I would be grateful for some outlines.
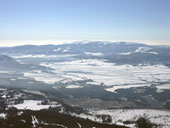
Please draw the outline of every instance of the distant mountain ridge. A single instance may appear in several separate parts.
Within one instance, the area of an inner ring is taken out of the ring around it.
[[[114,53],[120,50],[123,52],[128,48],[128,50],[135,49],[138,47],[144,47],[148,46],[146,44],[126,42],[118,42],[94,41],[82,41],[78,42],[55,45],[39,45],[41,46],[35,45],[26,45],[10,47],[0,47],[0,53],[36,53],[36,54],[39,53],[49,52],[49,54],[56,53],[74,53],[79,52],[77,53],[86,52],[103,52],[105,53],[114,52]]]
[[[105,59],[111,62],[119,64],[142,64],[146,63],[155,64],[163,64],[170,65],[170,47],[168,46],[156,46],[139,43],[127,42],[117,42],[97,41],[76,41],[78,42],[55,45],[39,45],[41,46],[34,45],[27,45],[11,47],[1,47],[0,50],[0,54],[3,54],[11,56],[20,55],[44,55],[42,56],[51,55],[74,55],[78,58],[80,59],[85,58],[96,58]]]

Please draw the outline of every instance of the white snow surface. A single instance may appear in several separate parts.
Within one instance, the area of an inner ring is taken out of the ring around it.
[[[36,127],[39,123],[39,122],[36,117],[32,115],[31,118],[32,116],[32,123],[33,127]]]
[[[17,59],[30,58],[56,58],[61,57],[59,58],[63,57],[67,57],[76,56],[74,55],[67,54],[63,55],[51,55],[39,54],[35,55],[29,54],[25,54],[27,55],[20,55],[10,56]],[[63,50],[63,52],[65,52],[69,50],[70,49],[67,49]]]
[[[66,86],[66,88],[82,88],[82,86],[74,85],[70,85]]]
[[[161,128],[170,128],[170,111],[168,110],[164,110],[148,109],[113,109],[111,110],[107,110],[93,111],[89,112],[93,115],[110,115],[112,118],[112,122],[113,124],[117,124],[127,126],[133,128],[137,127],[134,125],[136,124],[132,124],[128,125],[123,123],[125,121],[135,121],[141,117],[143,117],[149,120],[150,122],[161,126]]]
[[[157,55],[159,53],[155,52],[149,51],[150,50],[153,48],[145,47],[139,47],[139,48],[132,52],[122,53],[117,53],[120,55],[129,55],[133,53],[148,53]]]
[[[51,107],[55,107],[55,105],[42,105],[41,104],[42,101],[38,100],[24,100],[24,102],[20,104],[10,105],[8,106],[10,107],[14,107],[20,110],[25,110],[23,109],[28,110],[32,110],[37,111],[38,110],[47,109],[51,106]]]
[[[150,86],[150,84],[138,84],[136,85],[127,85],[129,86],[125,85],[117,86],[113,86],[112,88],[108,88],[105,90],[112,92],[116,92],[116,90],[120,89],[124,88],[122,89],[127,89],[135,87],[136,88],[137,87]]]
[[[25,77],[35,79],[35,80],[45,82],[43,83],[53,84],[56,82],[63,81],[67,82],[68,81],[88,80],[89,79],[93,81],[91,82],[87,82],[87,84],[101,85],[102,82],[104,86],[108,86],[107,91],[111,91],[113,92],[117,89],[121,88],[140,87],[145,86],[149,86],[152,84],[159,85],[160,82],[170,83],[170,68],[166,66],[162,65],[140,65],[136,66],[128,65],[116,65],[112,63],[107,62],[106,60],[96,59],[84,59],[82,60],[77,60],[61,62],[48,63],[46,62],[40,64],[43,66],[49,67],[53,69],[53,74],[48,73],[44,72],[39,73],[34,71],[25,73]]]
[[[7,115],[6,113],[0,113],[0,118],[1,118],[5,119]]]
[[[104,53],[99,53],[89,52],[85,52],[86,55],[98,56],[102,56],[103,54]]]
[[[145,53],[152,48],[146,47],[139,47],[135,52]]]
[[[162,84],[164,85],[160,85],[156,86],[158,94],[159,93],[160,93],[164,91],[165,90],[170,89],[170,84]]]

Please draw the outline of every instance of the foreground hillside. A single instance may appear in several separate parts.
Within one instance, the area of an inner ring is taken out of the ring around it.
[[[82,113],[86,114],[84,110],[80,108],[72,107],[62,103],[60,103],[53,99],[53,101],[47,97],[46,98],[42,97],[42,94],[37,94],[29,92],[25,92],[21,90],[11,89],[1,89],[0,92],[0,127],[7,128],[54,128],[86,128],[95,128],[93,127],[100,128],[106,127],[109,128],[124,128],[124,127],[116,125],[110,124],[103,124],[99,122],[90,120],[91,119],[85,118],[81,118],[77,116],[81,113]],[[74,113],[74,116],[71,114]]]
[[[135,127],[140,128],[152,128],[161,127],[165,128],[170,126],[169,122],[170,112],[161,110],[147,110],[141,109],[137,110],[127,109],[122,110],[122,109],[96,111],[92,110],[86,110],[79,107],[72,107],[66,104],[50,98],[46,94],[46,97],[43,97],[43,94],[39,92],[22,90],[18,89],[9,89],[1,88],[0,93],[0,127],[9,128],[49,128],[89,128],[124,128],[128,127],[133,128]]]
[[[0,127],[5,128],[124,128],[126,127],[115,125],[103,124],[91,121],[87,119],[77,118],[69,115],[57,113],[57,112],[49,110],[36,111],[32,111],[26,110],[28,111],[22,111],[22,113],[23,114],[19,115],[20,112],[16,110],[10,110],[7,112],[8,116],[4,119],[0,119]]]

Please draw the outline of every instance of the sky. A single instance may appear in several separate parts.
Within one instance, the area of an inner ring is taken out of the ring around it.
[[[0,0],[0,46],[10,46],[28,44],[34,44],[38,45],[45,44],[53,44],[66,43],[76,41],[86,40],[115,41],[120,41],[135,42],[144,43],[156,45],[170,45],[170,0]]]

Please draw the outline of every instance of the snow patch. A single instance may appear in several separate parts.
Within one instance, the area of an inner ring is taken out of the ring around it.
[[[170,126],[170,111],[166,110],[162,110],[146,109],[110,109],[112,110],[107,110],[93,111],[89,112],[93,115],[110,115],[112,118],[112,123],[115,124],[126,126],[131,128],[135,128],[135,123],[128,125],[129,124],[125,124],[122,122],[129,121],[136,121],[140,118],[142,117],[147,119],[152,123],[156,124],[162,128],[169,128]]]
[[[66,86],[66,88],[84,88],[82,86],[74,85],[70,85]]]
[[[165,85],[160,85],[156,86],[158,94],[159,93],[161,93],[165,90],[169,90],[170,88],[170,84],[163,84]]]
[[[8,106],[10,107],[14,107],[20,110],[31,110],[35,111],[45,109],[49,109],[49,107],[54,107],[57,105],[44,105],[40,104],[43,102],[39,100],[24,100],[24,102],[20,104],[10,105]]]
[[[133,52],[136,52],[145,53],[152,48],[146,47],[140,47],[135,51]]]
[[[89,52],[85,52],[86,55],[98,56],[102,56],[104,54],[102,53],[95,53]]]
[[[7,114],[5,113],[0,113],[0,118],[1,118],[5,119],[7,116]]]
[[[136,85],[127,85],[129,86],[125,85],[117,86],[112,86],[114,87],[105,89],[106,91],[115,92],[116,92],[116,90],[120,89],[124,89],[135,88],[139,87],[150,86],[150,84],[138,84]]]
[[[57,52],[63,50],[61,48],[57,48],[57,49],[52,50],[55,52]]]
[[[36,127],[39,123],[36,117],[32,115],[31,118],[32,116],[32,123],[33,127]]]

